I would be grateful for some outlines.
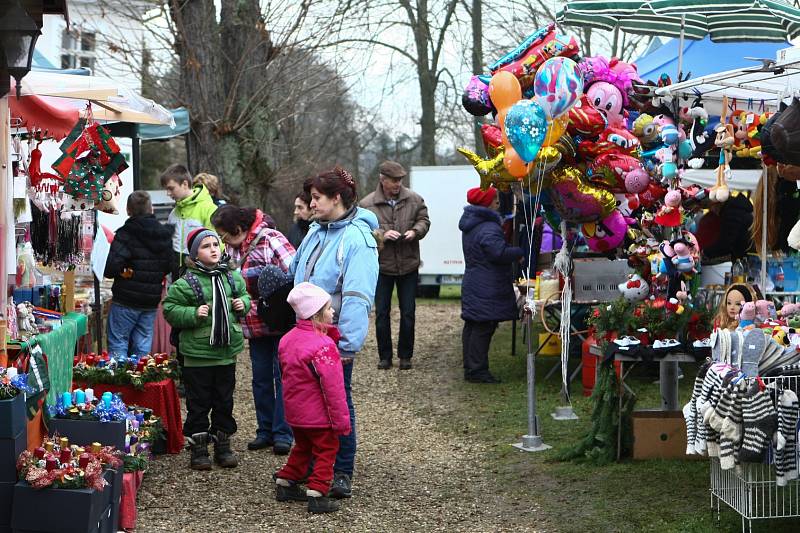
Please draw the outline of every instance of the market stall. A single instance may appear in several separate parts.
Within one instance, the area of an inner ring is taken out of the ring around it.
[[[792,433],[799,409],[783,376],[800,361],[800,337],[794,330],[800,310],[786,298],[783,274],[768,275],[768,251],[800,244],[800,227],[796,237],[774,237],[780,228],[795,226],[800,216],[770,204],[776,182],[800,179],[800,138],[794,138],[800,125],[800,100],[781,103],[794,94],[800,58],[794,50],[781,50],[774,61],[672,84],[665,78],[642,80],[636,66],[613,58],[581,56],[576,40],[549,24],[489,66],[492,75],[474,75],[462,97],[465,109],[475,116],[492,116],[481,128],[488,159],[460,150],[474,164],[482,185],[513,191],[528,229],[541,216],[563,239],[546,276],[533,275],[544,265],[528,262],[518,286],[527,320],[541,312],[544,280],[555,280],[560,320],[563,403],[569,406],[569,342],[575,329],[570,322],[572,306],[583,302],[575,294],[596,291],[598,303],[587,320],[592,334],[584,351],[598,358],[591,432],[559,457],[604,462],[625,457],[682,457],[695,451],[721,458],[719,448],[696,448],[684,427],[708,423],[709,408],[719,410],[716,424],[731,423],[719,397],[710,396],[704,381],[709,364],[702,365],[692,403],[684,407],[678,396],[679,363],[724,362],[728,373],[749,386],[771,371],[774,404],[791,404],[786,411]],[[637,11],[611,16],[614,6],[598,7],[603,2],[572,2],[561,16],[576,15],[582,7],[594,6],[596,17],[585,19],[588,26],[637,24],[640,32],[677,16],[678,26],[661,28],[668,34],[702,38],[702,21],[718,14],[676,15],[669,6],[690,2],[654,2],[650,14]],[[739,37],[720,24],[704,26],[712,41],[763,40],[785,42],[793,33],[800,9],[757,3],[741,7],[743,16],[764,19],[763,27]],[[659,413],[633,412],[635,394],[625,386],[626,366],[659,363],[662,405]],[[712,492],[747,518],[798,516],[798,500],[782,511],[774,507],[753,511],[727,499],[724,473],[745,444],[739,438],[712,480]],[[529,426],[520,448],[529,451],[545,450],[536,411],[535,360],[539,350],[528,344]],[[613,280],[578,277],[574,259],[578,253],[593,255],[598,265],[617,258],[628,270]],[[779,444],[775,451],[787,459],[778,468],[777,478],[762,479],[774,488],[797,483],[794,465]],[[717,282],[709,282],[703,272],[724,259],[730,261]],[[535,235],[523,233],[529,259],[537,256]],[[761,261],[750,261],[753,240],[758,246]],[[784,501],[797,493],[772,493]],[[653,433],[668,436],[660,444]],[[753,477],[743,480],[752,489]]]

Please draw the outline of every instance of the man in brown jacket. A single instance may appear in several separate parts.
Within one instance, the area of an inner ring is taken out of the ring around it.
[[[401,370],[411,369],[414,343],[415,299],[420,261],[419,242],[428,232],[430,225],[426,206],[422,197],[405,187],[402,182],[407,173],[403,166],[393,161],[385,161],[379,166],[380,180],[377,189],[362,200],[359,205],[374,212],[377,216],[384,243],[379,255],[380,272],[375,295],[376,321],[376,333],[379,355],[378,369],[389,369],[392,365],[393,349],[390,314],[392,294],[396,284],[401,315],[398,348]]]

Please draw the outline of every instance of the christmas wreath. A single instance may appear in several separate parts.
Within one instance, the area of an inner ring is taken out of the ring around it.
[[[105,468],[117,468],[123,464],[120,453],[112,447],[103,447],[95,443],[89,451],[77,446],[69,446],[68,439],[56,437],[52,440],[45,440],[42,446],[38,447],[32,452],[26,450],[21,453],[17,460],[18,479],[28,482],[35,489],[47,488],[74,489],[88,488],[102,491],[107,484],[103,474]]]

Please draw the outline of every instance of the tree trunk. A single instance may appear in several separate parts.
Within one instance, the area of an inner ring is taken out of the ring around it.
[[[429,45],[431,38],[428,16],[429,16],[427,0],[417,0],[416,22],[413,26],[414,39],[417,52],[417,60],[416,65],[420,90],[421,108],[420,124],[421,128],[421,165],[436,165],[436,116],[435,93],[437,84],[435,68],[431,69]]]
[[[481,74],[483,70],[482,35],[482,0],[472,0],[472,68],[473,74]],[[474,117],[473,121],[475,152],[481,155],[485,155],[485,148],[482,140],[481,129],[482,121],[480,117]]]

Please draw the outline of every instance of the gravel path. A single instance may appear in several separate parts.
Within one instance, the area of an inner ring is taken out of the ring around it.
[[[254,435],[255,423],[250,384],[251,368],[246,352],[239,358],[235,411],[240,430],[232,441],[241,461],[238,468],[230,470],[217,469],[203,473],[189,470],[186,452],[176,456],[163,456],[154,461],[139,494],[138,531],[282,531],[534,531],[536,508],[532,501],[515,501],[506,488],[498,485],[493,472],[480,469],[488,448],[472,438],[467,429],[458,433],[437,427],[437,418],[458,407],[452,404],[458,396],[448,392],[460,377],[460,325],[457,304],[425,304],[417,307],[417,336],[413,371],[377,371],[375,341],[372,333],[355,363],[353,391],[357,414],[359,447],[357,455],[353,499],[343,501],[343,508],[337,514],[317,516],[308,514],[303,503],[287,504],[275,502],[271,475],[284,461],[269,451],[247,452],[246,443]],[[419,413],[437,413],[423,418]]]

